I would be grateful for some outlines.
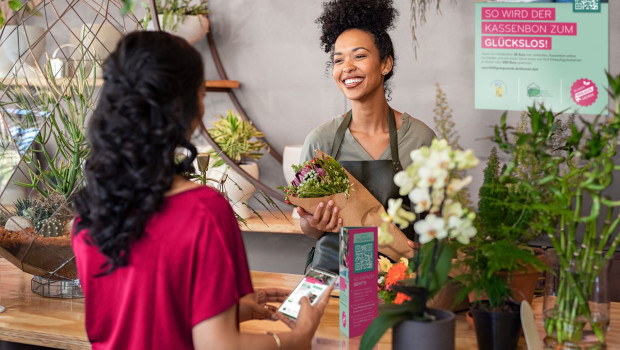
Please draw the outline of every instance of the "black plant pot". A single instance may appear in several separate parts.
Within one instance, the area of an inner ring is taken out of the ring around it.
[[[394,350],[408,350],[412,349],[421,350],[454,350],[455,346],[455,314],[448,310],[432,309],[428,309],[429,313],[437,318],[435,321],[427,322],[408,320],[403,321],[394,326],[392,334],[392,345]]]
[[[479,306],[472,305],[470,308],[473,315],[478,345],[479,350],[513,350],[517,348],[521,328],[520,313],[520,305],[516,303],[511,302],[503,307],[502,310],[494,311],[490,310],[487,302],[481,302]]]

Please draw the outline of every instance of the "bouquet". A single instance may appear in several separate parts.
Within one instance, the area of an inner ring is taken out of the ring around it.
[[[277,187],[285,192],[287,204],[301,207],[309,213],[314,213],[319,203],[331,200],[340,209],[339,215],[343,222],[341,226],[368,226],[372,227],[382,225],[382,214],[387,214],[382,205],[367,189],[334,159],[321,151],[317,150],[313,159],[300,165],[292,165],[296,173],[294,180],[286,187]],[[385,228],[389,233],[390,240],[385,242],[379,239],[378,251],[397,262],[402,257],[413,257],[413,250],[407,243],[407,238],[396,225],[385,223]]]
[[[300,165],[291,165],[296,174],[290,185],[286,187],[279,186],[285,193],[285,204],[294,204],[290,202],[289,197],[308,198],[314,198],[332,195],[332,194],[343,193],[348,197],[351,184],[346,172],[335,159],[326,155],[323,157],[317,157],[305,162]]]

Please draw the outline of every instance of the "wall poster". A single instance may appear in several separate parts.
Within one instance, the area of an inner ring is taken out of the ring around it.
[[[555,111],[579,112],[583,114],[597,114],[605,111],[608,104],[607,81],[605,73],[608,69],[608,2],[599,0],[577,0],[565,2],[515,1],[494,2],[475,0],[475,109],[524,110],[535,102],[541,103]]]

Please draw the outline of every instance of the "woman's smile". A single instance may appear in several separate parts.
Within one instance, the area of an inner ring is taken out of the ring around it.
[[[345,78],[343,81],[344,86],[349,89],[357,86],[364,81],[364,78],[362,77],[352,77],[350,78]]]

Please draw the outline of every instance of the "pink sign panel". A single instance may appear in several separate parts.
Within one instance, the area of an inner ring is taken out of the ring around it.
[[[497,49],[508,49],[551,50],[552,46],[551,37],[535,37],[513,36],[482,36],[481,44],[482,48]]]
[[[516,21],[520,20],[527,21],[555,21],[556,15],[555,8],[512,8],[482,7],[482,20],[512,20]]]
[[[482,22],[481,26],[483,34],[493,34],[516,35],[540,35],[569,36],[577,36],[577,27],[576,23],[562,23],[532,22]]]

